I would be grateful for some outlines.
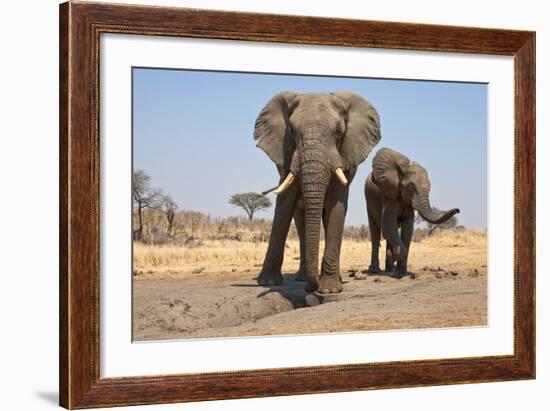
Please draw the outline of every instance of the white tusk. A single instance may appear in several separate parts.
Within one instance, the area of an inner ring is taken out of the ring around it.
[[[345,186],[346,185],[348,184],[348,181],[341,168],[337,168],[335,171],[335,173],[341,184]]]
[[[292,173],[289,172],[289,173],[285,179],[277,188],[274,192],[278,195],[284,192],[289,188],[293,181],[294,181],[295,177]]]

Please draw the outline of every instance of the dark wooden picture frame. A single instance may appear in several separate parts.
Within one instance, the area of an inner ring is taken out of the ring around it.
[[[535,378],[535,32],[276,15],[211,11],[191,9],[70,2],[60,5],[60,335],[60,405],[69,408],[83,408],[268,396],[497,381]],[[128,34],[276,42],[446,52],[476,53],[513,56],[515,77],[514,280],[514,355],[341,365],[138,377],[100,378],[99,361],[99,230],[99,50],[101,33],[124,33]]]

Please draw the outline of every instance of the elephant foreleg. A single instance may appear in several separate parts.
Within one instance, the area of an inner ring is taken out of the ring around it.
[[[305,231],[304,210],[301,208],[296,208],[294,215],[294,220],[299,239],[300,251],[300,264],[298,272],[296,273],[295,280],[298,281],[307,281],[306,267],[305,252]]]
[[[293,184],[283,193],[277,196],[274,214],[268,247],[261,271],[257,280],[258,284],[263,285],[281,285],[283,281],[281,270],[283,262],[285,245],[290,225],[294,212],[299,189],[298,184]]]
[[[338,182],[333,180],[328,190],[325,205],[324,225],[325,227],[325,246],[321,269],[321,274],[319,280],[319,293],[331,293],[340,292],[344,289],[341,280],[339,263],[345,217],[347,211],[348,195],[348,186],[344,187]]]
[[[414,212],[411,210],[407,210],[405,215],[403,216],[403,220],[401,224],[401,239],[405,247],[405,251],[397,263],[396,271],[396,275],[400,277],[407,275],[408,269],[408,257],[410,249],[410,245],[413,233],[414,227]]]
[[[399,206],[388,204],[384,209],[382,215],[382,234],[388,243],[386,259],[386,265],[388,262],[388,250],[391,250],[391,264],[393,267],[393,261],[395,260],[399,263],[407,252],[407,249],[404,244],[399,233],[398,222],[400,211]]]

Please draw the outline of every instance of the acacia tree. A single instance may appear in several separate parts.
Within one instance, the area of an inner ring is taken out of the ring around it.
[[[435,224],[428,222],[421,217],[420,213],[416,213],[415,220],[415,224],[425,223],[426,227],[428,231],[428,235],[431,235],[437,228],[444,229],[452,229],[456,227],[458,223],[458,218],[454,215],[446,221],[440,224]],[[435,207],[432,207],[432,210],[436,213],[440,213],[441,211]]]
[[[176,213],[178,207],[177,203],[173,200],[171,196],[166,194],[161,197],[161,208],[167,220],[167,227],[166,234],[171,238],[174,225],[174,221]]]
[[[143,238],[143,211],[145,208],[156,209],[161,205],[162,193],[160,189],[154,188],[151,185],[151,178],[142,170],[136,170],[133,172],[132,187],[132,194],[134,207],[137,212],[138,220],[138,227],[134,234],[135,238],[141,241]]]
[[[229,203],[237,207],[244,209],[250,221],[252,221],[255,213],[261,210],[270,208],[272,206],[272,202],[269,198],[262,194],[251,192],[245,193],[235,194],[230,197]]]

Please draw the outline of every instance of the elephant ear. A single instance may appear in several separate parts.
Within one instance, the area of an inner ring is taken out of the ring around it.
[[[346,130],[341,149],[341,154],[345,162],[345,169],[356,167],[365,160],[373,148],[381,140],[380,123],[379,114],[371,103],[356,93],[345,91],[339,91],[332,94],[340,98],[348,107]]]
[[[381,148],[376,154],[373,159],[373,170],[372,172],[373,180],[380,189],[386,198],[395,200],[399,197],[401,180],[407,169],[411,163],[410,159],[400,153],[388,148]]]
[[[291,112],[289,108],[290,104],[298,94],[287,91],[274,95],[262,110],[256,120],[254,132],[254,138],[257,142],[257,147],[263,150],[274,163],[279,167],[288,170],[295,150],[295,143],[290,133],[289,126],[289,119]]]

